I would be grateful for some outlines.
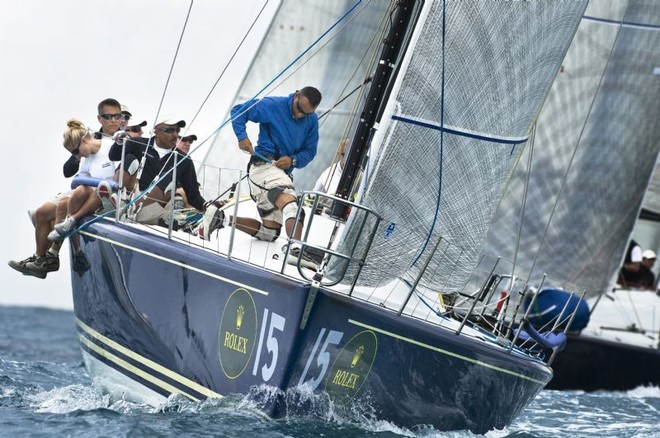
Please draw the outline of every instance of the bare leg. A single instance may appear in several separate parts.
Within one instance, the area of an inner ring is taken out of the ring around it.
[[[70,216],[74,217],[78,221],[85,215],[93,212],[103,205],[101,201],[95,193],[91,192],[85,200],[77,211],[71,213],[71,208],[69,208]]]
[[[255,219],[240,217],[236,217],[235,220],[236,229],[246,233],[252,236],[254,236],[260,228],[261,222]],[[279,226],[278,224],[275,225]]]
[[[155,202],[159,202],[164,208],[169,200],[169,199],[159,187],[155,186],[143,199],[144,199],[143,203],[145,206]]]
[[[71,216],[81,208],[90,195],[94,195],[94,191],[91,187],[85,186],[78,186],[74,191],[72,195],[69,200],[68,207],[68,215]]]
[[[36,224],[35,229],[35,236],[36,248],[35,255],[40,256],[44,256],[51,243],[47,237],[51,230],[53,222],[56,216],[57,206],[50,202],[46,202],[39,207],[35,212],[35,220]]]

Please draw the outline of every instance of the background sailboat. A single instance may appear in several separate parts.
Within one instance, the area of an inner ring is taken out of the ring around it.
[[[490,257],[501,256],[509,263],[502,263],[502,272],[540,281],[545,272],[548,284],[579,292],[586,289],[588,297],[596,297],[612,290],[658,158],[660,129],[655,117],[660,113],[660,78],[658,68],[660,64],[660,3],[632,0],[611,2],[591,2],[577,32],[539,118],[535,136],[519,162],[490,230],[486,250]],[[555,362],[556,376],[550,387],[561,380],[564,364],[572,354],[565,352]],[[595,362],[584,370],[583,381],[601,366]],[[655,369],[659,366],[656,354]]]

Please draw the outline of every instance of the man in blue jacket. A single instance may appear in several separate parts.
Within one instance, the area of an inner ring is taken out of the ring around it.
[[[237,217],[235,221],[237,229],[243,231],[260,240],[273,241],[277,239],[284,224],[287,235],[299,240],[302,234],[302,225],[294,227],[298,204],[291,174],[294,168],[302,168],[312,161],[316,154],[318,139],[318,117],[315,112],[322,99],[321,93],[315,87],[306,87],[287,96],[262,98],[234,106],[231,112],[233,129],[241,150],[252,155],[248,171],[251,194],[256,203],[261,220]],[[246,125],[248,121],[260,124],[257,146],[254,147],[246,132]],[[302,265],[312,268],[316,265],[303,253]],[[289,255],[298,258],[300,248],[292,248]]]

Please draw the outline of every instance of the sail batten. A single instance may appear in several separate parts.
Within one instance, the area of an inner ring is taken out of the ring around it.
[[[440,124],[409,116],[393,115],[392,120],[399,121],[432,129],[446,133],[478,139],[496,143],[513,144],[518,144],[527,142],[530,137],[508,138],[500,137],[484,133],[480,133],[447,125],[441,126]]]

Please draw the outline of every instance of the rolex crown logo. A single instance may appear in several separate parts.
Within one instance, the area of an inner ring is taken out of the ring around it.
[[[365,347],[361,345],[356,349],[353,358],[351,362],[351,368],[355,367],[363,353],[364,353]]]
[[[245,313],[244,308],[241,304],[237,309],[236,328],[239,331],[241,327],[243,322],[244,315]]]

